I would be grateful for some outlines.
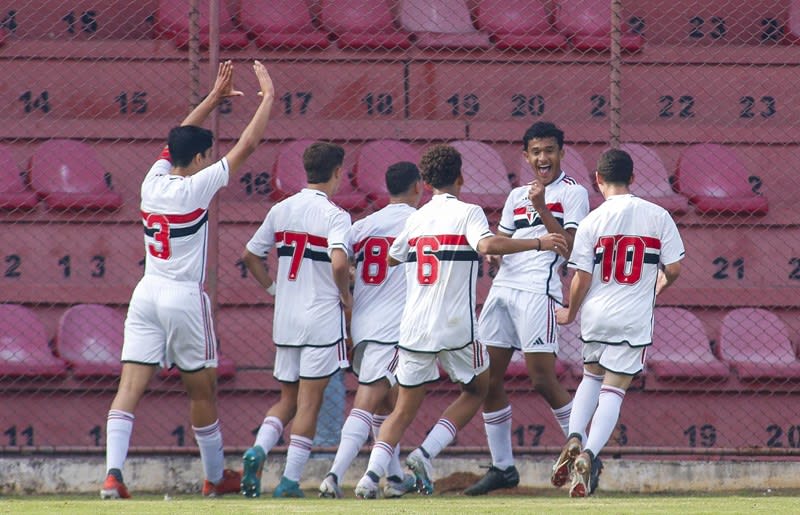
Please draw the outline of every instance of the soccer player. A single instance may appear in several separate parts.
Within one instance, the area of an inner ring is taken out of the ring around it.
[[[585,218],[576,232],[573,249],[568,266],[576,270],[570,288],[569,307],[557,310],[557,323],[571,324],[581,309],[580,333],[583,344],[584,375],[574,397],[567,441],[554,467],[565,475],[572,473],[571,497],[586,497],[595,490],[602,466],[597,457],[614,430],[625,394],[634,376],[642,370],[647,346],[652,343],[653,311],[656,296],[678,278],[685,250],[675,223],[665,209],[631,195],[629,188],[634,179],[632,159],[625,151],[608,149],[597,161],[596,180],[605,202]],[[591,418],[591,429],[587,439],[586,430]]]
[[[253,117],[232,149],[221,160],[211,163],[209,152],[214,137],[211,132],[198,126],[226,98],[243,94],[233,89],[233,65],[228,61],[221,64],[213,89],[179,126],[170,130],[167,147],[145,177],[141,189],[141,208],[146,256],[145,273],[132,294],[125,323],[121,378],[117,393],[108,412],[106,452],[107,476],[100,493],[102,498],[130,498],[121,473],[127,454],[133,426],[135,408],[159,365],[178,367],[190,400],[190,419],[200,453],[205,475],[202,491],[204,496],[214,496],[237,491],[241,473],[223,469],[222,437],[216,403],[217,341],[213,330],[209,298],[203,290],[208,239],[207,210],[214,195],[232,179],[250,154],[256,149],[265,131],[274,97],[273,83],[265,67],[256,60],[253,66],[260,86],[261,101]]]
[[[335,194],[343,177],[344,148],[331,143],[315,142],[304,151],[303,161],[308,187],[272,207],[244,250],[243,261],[259,284],[275,297],[273,340],[277,348],[273,373],[281,388],[279,401],[269,408],[257,434],[254,445],[243,456],[242,494],[248,497],[259,497],[261,492],[260,480],[266,456],[282,435],[285,425],[293,420],[284,473],[272,497],[304,497],[299,481],[310,454],[324,391],[332,375],[348,365],[345,344],[345,309],[351,309],[349,250],[350,215],[328,200]],[[274,247],[278,250],[279,261],[275,279],[271,278],[261,259]]]
[[[433,199],[410,216],[403,230],[394,241],[389,252],[389,266],[405,263],[407,298],[401,321],[397,375],[399,390],[396,406],[381,428],[371,454],[367,472],[356,485],[356,496],[369,499],[377,497],[378,482],[385,474],[402,434],[414,419],[426,393],[426,384],[439,379],[437,359],[453,381],[461,384],[461,394],[444,412],[421,445],[409,455],[405,463],[414,473],[420,491],[429,495],[433,490],[431,460],[454,439],[458,430],[464,427],[481,406],[488,387],[488,354],[475,337],[475,307],[478,253],[500,255],[531,250],[547,250],[566,251],[566,239],[558,233],[531,239],[514,239],[492,235],[482,207],[462,202],[457,198],[464,181],[461,171],[462,161],[457,149],[447,145],[437,145],[428,150],[422,158],[420,168],[423,179],[433,190]]]
[[[478,340],[487,347],[490,358],[489,389],[483,407],[483,419],[493,463],[483,478],[465,490],[465,495],[482,495],[496,489],[516,487],[519,482],[519,474],[514,464],[511,439],[512,409],[505,391],[504,376],[515,349],[522,350],[530,378],[535,389],[550,406],[556,420],[566,436],[571,407],[570,395],[558,381],[555,371],[555,361],[558,350],[557,327],[555,323],[555,308],[562,303],[562,287],[558,269],[565,260],[552,250],[531,251],[504,256],[480,315]],[[523,155],[533,171],[533,179],[528,185],[515,188],[509,195],[504,207],[497,234],[509,238],[535,238],[550,233],[561,234],[571,248],[577,226],[589,211],[588,192],[562,171],[564,133],[550,122],[536,122],[523,135]]]
[[[356,264],[352,318],[350,325],[352,340],[356,343],[353,354],[353,370],[360,380],[351,411],[342,428],[341,441],[331,468],[319,488],[321,497],[342,498],[339,481],[366,441],[371,429],[376,439],[380,427],[392,409],[394,400],[391,390],[396,381],[394,372],[397,364],[397,343],[399,339],[400,314],[406,299],[406,280],[401,267],[389,268],[387,260],[390,246],[403,228],[408,217],[415,212],[422,193],[422,184],[417,166],[409,162],[400,162],[389,166],[384,177],[391,200],[386,207],[353,224],[350,239]],[[399,497],[416,487],[414,476],[405,474],[400,463],[398,445],[389,464],[387,482],[384,489],[384,497]]]

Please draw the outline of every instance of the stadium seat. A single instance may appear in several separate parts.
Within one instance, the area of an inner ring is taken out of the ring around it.
[[[32,188],[49,208],[62,210],[66,209],[87,210],[115,210],[122,206],[122,196],[111,190],[108,185],[105,170],[98,160],[94,149],[88,144],[78,141],[59,139],[54,139],[42,143],[36,148],[30,160],[29,171]]]
[[[36,207],[38,200],[35,193],[26,187],[22,180],[20,171],[13,157],[9,148],[5,145],[0,145],[0,209],[5,210],[28,210]]]
[[[24,306],[12,304],[0,304],[0,377],[50,378],[66,376],[67,364],[62,360],[53,355],[49,348],[47,335],[44,325],[34,312]]]
[[[500,212],[511,189],[509,175],[502,158],[491,146],[483,142],[468,140],[458,140],[450,144],[459,151],[462,157],[462,172],[464,180],[460,196],[463,201],[480,205],[486,210]]]
[[[567,176],[573,179],[587,190],[589,199],[590,208],[593,209],[602,203],[604,199],[597,189],[594,179],[594,173],[588,169],[582,156],[574,147],[564,145],[564,156],[561,161],[561,167]],[[526,184],[532,180],[532,171],[529,163],[524,157],[520,157],[519,176],[520,184]]]
[[[719,344],[721,355],[734,369],[741,380],[747,381],[766,380],[800,380],[800,362],[796,356],[789,339],[787,327],[777,315],[761,308],[738,308],[729,312],[722,320]]]
[[[365,49],[385,48],[385,49],[410,47],[409,35],[395,26],[390,8],[385,0],[323,0],[321,7],[321,22],[324,27],[338,37],[337,43],[340,48]]]
[[[555,32],[550,24],[545,2],[541,0],[481,0],[477,7],[476,16],[479,28],[489,32],[496,48],[517,50],[528,49],[546,49],[550,50],[561,49],[567,46],[567,40],[563,35]]]
[[[583,51],[591,50],[598,51],[609,50],[611,43],[611,2],[604,0],[559,0],[556,12],[556,28],[568,38],[575,49]],[[641,50],[644,41],[640,35],[623,32],[620,39],[621,49],[630,52]]]
[[[688,197],[699,214],[765,215],[768,211],[768,199],[760,194],[754,193],[749,182],[750,174],[733,149],[715,144],[696,144],[688,147],[681,153],[675,176],[675,182],[677,190]]]
[[[629,153],[634,161],[634,169],[635,179],[631,189],[632,193],[644,199],[659,205],[674,214],[684,214],[689,210],[688,199],[674,192],[671,185],[666,167],[655,149],[639,144],[627,143],[620,145],[620,149]]]
[[[80,304],[67,309],[59,320],[56,344],[59,355],[69,363],[76,378],[85,377],[99,377],[118,376],[121,371],[120,359],[122,350],[124,327],[124,317],[112,308],[97,304]]]
[[[370,141],[361,146],[358,152],[354,169],[358,187],[366,193],[372,200],[374,207],[381,208],[388,204],[389,196],[386,188],[385,173],[389,165],[402,161],[419,163],[419,152],[408,143],[395,140],[386,139]]]
[[[414,34],[414,44],[420,48],[439,49],[443,48],[456,49],[477,49],[488,48],[490,44],[488,35],[475,29],[472,23],[470,12],[465,0],[400,0],[398,19],[404,29]]]
[[[172,39],[177,47],[181,49],[189,49],[189,14],[190,4],[189,0],[159,0],[158,9],[155,15],[155,32],[158,37],[164,39]],[[231,15],[227,7],[227,2],[221,1],[219,5],[219,43],[221,47],[226,49],[243,48],[247,46],[248,42],[247,34],[234,28]],[[207,49],[209,45],[210,19],[210,7],[208,2],[199,1],[198,5],[199,13],[199,32],[200,46]]]
[[[242,0],[239,19],[242,25],[254,39],[259,48],[287,48],[320,49],[328,47],[330,43],[327,34],[314,28],[311,15],[306,4],[305,0]]]
[[[682,308],[658,307],[654,311],[655,324],[653,334],[653,344],[647,349],[646,366],[647,372],[662,380],[706,380],[715,381],[727,379],[730,373],[729,366],[718,359],[712,352],[709,340],[701,321],[690,311]]]

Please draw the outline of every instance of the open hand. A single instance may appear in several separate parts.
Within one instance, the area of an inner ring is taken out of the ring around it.
[[[231,60],[223,61],[219,66],[218,73],[212,92],[219,100],[235,96],[243,96],[243,92],[233,89],[233,66]]]
[[[265,66],[261,62],[256,60],[253,65],[254,70],[259,82],[260,90],[258,94],[265,98],[270,98],[274,97],[274,86],[271,78]]]

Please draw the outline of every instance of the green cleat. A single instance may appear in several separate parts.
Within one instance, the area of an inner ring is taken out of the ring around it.
[[[240,491],[243,496],[253,498],[261,496],[261,477],[266,459],[266,455],[263,449],[259,446],[254,446],[247,450],[243,456],[243,473],[240,486]]]
[[[298,482],[290,480],[283,476],[281,479],[279,484],[273,493],[273,498],[302,498],[306,496],[300,488]]]

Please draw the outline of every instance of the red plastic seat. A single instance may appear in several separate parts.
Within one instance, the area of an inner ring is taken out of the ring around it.
[[[750,174],[733,149],[716,144],[698,144],[690,146],[682,152],[678,162],[675,178],[678,191],[687,196],[699,214],[764,215],[769,211],[767,197],[753,192],[749,180]]]
[[[31,209],[37,205],[38,201],[35,192],[25,187],[21,177],[20,171],[8,147],[4,145],[0,145],[0,209],[6,210]]]
[[[587,50],[602,51],[609,50],[611,43],[611,2],[604,0],[559,0],[556,13],[556,28],[569,38],[572,45],[578,50],[587,51]],[[644,44],[641,36],[636,34],[622,33],[620,40],[622,50],[631,52],[640,50]]]
[[[393,17],[388,4],[384,1],[364,0],[323,0],[321,7],[321,22],[326,29],[338,36],[338,47],[358,49],[363,48],[369,49],[384,48],[410,48],[409,34],[402,31],[394,25]]]
[[[674,192],[671,185],[666,167],[655,149],[640,144],[630,143],[620,145],[620,149],[629,153],[634,161],[635,180],[631,187],[631,191],[639,197],[659,205],[674,214],[685,214],[689,209],[689,203],[687,198]]]
[[[460,200],[482,206],[486,211],[498,211],[502,210],[511,187],[509,176],[502,158],[491,146],[483,142],[468,140],[460,140],[449,143],[460,152],[462,159],[462,172],[464,180],[460,195]]]
[[[478,31],[473,26],[468,6],[464,0],[401,0],[398,15],[400,23],[404,29],[414,34],[414,45],[424,48],[454,48],[469,49],[488,48],[490,44],[488,35]]]
[[[53,139],[40,144],[35,150],[29,165],[30,179],[33,189],[49,208],[55,209],[104,210],[115,210],[122,206],[122,196],[111,190],[106,181],[106,172],[98,159],[94,148],[80,141]]]
[[[718,359],[712,352],[709,341],[702,323],[696,315],[686,309],[667,307],[657,307],[654,312],[655,324],[653,335],[653,345],[647,348],[646,361],[647,373],[663,380],[679,380],[683,379],[702,380],[722,380],[728,378],[730,374],[729,366]]]
[[[59,354],[71,365],[75,377],[91,377],[118,376],[122,370],[120,361],[124,331],[124,317],[112,308],[97,304],[80,304],[67,309],[59,320],[56,343]]]
[[[737,373],[740,379],[748,381],[757,380],[773,380],[800,379],[800,364],[789,340],[787,327],[778,316],[764,309],[758,308],[738,308],[729,312],[722,320],[719,345],[721,354]]]
[[[549,22],[549,17],[544,2],[540,0],[481,0],[476,11],[477,24],[480,28],[490,33],[496,48],[517,50],[526,49],[560,49],[567,46],[567,41],[564,35],[555,32]]]
[[[590,208],[593,209],[602,203],[604,199],[597,189],[594,179],[594,173],[588,169],[582,156],[574,147],[564,145],[564,156],[561,161],[561,167],[567,176],[573,179],[587,190],[589,199]],[[524,157],[520,157],[519,176],[520,184],[525,184],[532,180],[532,171],[529,163]]]
[[[66,376],[67,364],[62,360],[53,355],[48,346],[48,338],[44,325],[34,312],[24,306],[12,304],[0,304],[0,377],[24,377],[29,378],[44,377],[49,378]]]
[[[189,0],[159,0],[158,9],[155,15],[155,31],[158,38],[172,39],[178,48],[187,49],[189,45],[189,16],[190,4]],[[249,41],[246,33],[235,29],[232,22],[232,18],[225,1],[220,1],[219,6],[219,44],[223,48],[229,49],[246,47]],[[199,1],[198,5],[199,13],[199,30],[200,46],[207,49],[209,45],[210,19],[210,9],[209,2]]]
[[[385,139],[366,142],[359,150],[354,167],[358,187],[370,197],[376,207],[383,207],[388,203],[389,197],[386,187],[385,174],[388,167],[392,164],[402,161],[414,162],[416,165],[419,161],[419,152],[409,144],[396,140]]]
[[[239,19],[242,25],[255,40],[258,47],[281,48],[323,49],[329,46],[330,42],[326,34],[314,28],[309,10],[304,0],[242,0]]]

